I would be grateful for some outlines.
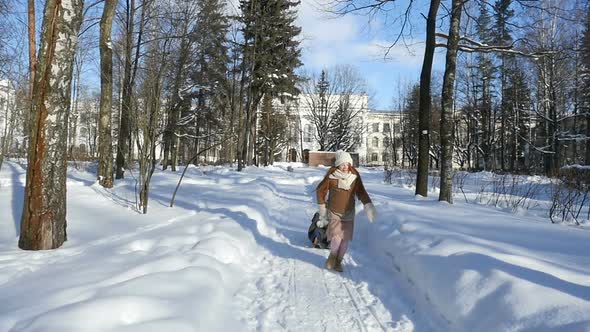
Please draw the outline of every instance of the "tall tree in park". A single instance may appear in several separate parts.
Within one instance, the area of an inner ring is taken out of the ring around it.
[[[164,143],[163,170],[170,166],[172,171],[176,171],[176,167],[179,161],[180,140],[179,136],[189,133],[183,132],[187,123],[193,123],[188,119],[182,120],[181,117],[187,113],[191,102],[189,95],[188,83],[189,69],[193,59],[191,54],[199,52],[199,50],[192,51],[193,38],[191,36],[192,30],[196,24],[196,12],[200,2],[196,3],[189,1],[181,1],[173,11],[176,15],[170,13],[170,16],[179,22],[172,25],[178,37],[171,41],[173,68],[170,74],[170,90],[168,99],[170,100],[167,110],[167,120],[166,128],[164,132]],[[183,156],[185,160],[191,157]]]
[[[508,113],[509,109],[506,95],[507,79],[509,75],[509,61],[510,57],[501,52],[499,55],[500,60],[499,67],[501,89],[501,105],[500,116],[501,120],[500,141],[500,168],[506,171],[506,162],[508,158],[506,156],[509,130],[508,125],[508,120],[511,115]],[[512,39],[510,25],[510,19],[514,16],[514,12],[510,7],[513,0],[497,0],[494,5],[494,22],[492,32],[492,41],[494,45],[502,47],[508,46],[512,43]]]
[[[563,10],[545,2],[541,2],[542,7],[530,11],[530,16],[534,21],[531,25],[531,30],[527,37],[527,44],[533,51],[544,55],[534,60],[534,72],[536,76],[536,90],[537,106],[535,107],[537,122],[535,127],[537,138],[531,147],[538,156],[543,159],[543,172],[548,175],[555,175],[564,161],[564,140],[569,139],[566,128],[565,118],[571,115],[568,98],[572,84],[575,80],[573,67],[574,57],[571,50],[575,39],[571,29],[563,29],[564,25],[568,24],[569,20],[558,14]]]
[[[115,179],[122,179],[124,176],[124,172],[128,165],[131,153],[131,146],[132,134],[131,136],[132,120],[131,115],[134,104],[133,97],[133,92],[138,67],[144,29],[145,24],[148,18],[146,16],[146,8],[155,0],[143,0],[140,7],[141,13],[138,23],[135,17],[137,8],[135,0],[126,0],[125,11],[123,19],[125,40],[124,44],[123,77],[122,83],[121,104],[118,131],[118,138],[116,158],[116,172]],[[137,32],[135,30],[137,22],[139,25]]]
[[[428,184],[430,144],[431,104],[431,80],[432,66],[436,42],[435,38],[436,28],[436,20],[438,9],[440,4],[440,0],[431,0],[426,25],[426,40],[425,51],[420,78],[420,94],[418,132],[419,141],[418,148],[418,162],[415,194],[426,197],[428,190]]]
[[[298,39],[301,29],[294,24],[297,17],[297,7],[300,2],[288,0],[270,0],[266,1],[242,0],[239,5],[242,11],[241,21],[243,25],[244,44],[243,49],[243,77],[247,79],[246,88],[246,96],[244,121],[241,129],[238,162],[238,170],[242,170],[244,162],[250,163],[255,140],[253,136],[253,126],[255,122],[255,112],[264,94],[269,93],[273,96],[280,96],[284,94],[294,95],[298,92],[295,86],[297,79],[294,70],[301,65],[300,56],[301,52]]]
[[[504,95],[507,113],[510,115],[509,119],[509,126],[506,130],[510,132],[508,145],[510,154],[510,161],[509,165],[511,171],[519,171],[525,169],[526,165],[526,160],[524,154],[531,131],[531,115],[532,109],[531,92],[524,71],[517,66],[510,71],[507,81],[506,91]]]
[[[582,78],[581,95],[581,101],[582,99],[580,112],[585,115],[586,123],[586,139],[585,162],[586,165],[590,165],[590,12],[588,10],[584,21],[584,31],[580,46],[581,58],[581,68],[582,66],[581,74]],[[590,11],[590,3],[586,8]]]
[[[441,136],[441,144],[442,150],[441,157],[442,161],[441,166],[441,184],[439,198],[440,201],[446,201],[452,204],[452,180],[453,174],[452,170],[454,133],[454,112],[453,108],[455,76],[458,48],[460,36],[460,26],[463,4],[463,0],[453,0],[452,3],[450,28],[447,43],[446,62],[443,83],[442,97]]]
[[[66,227],[66,193],[67,113],[70,103],[70,94],[73,64],[78,35],[82,21],[83,0],[48,0],[45,5],[41,42],[36,70],[31,111],[34,120],[31,126],[27,174],[19,243],[20,249],[33,250],[52,249],[60,247],[67,240]]]
[[[112,168],[113,164],[112,147],[111,119],[112,109],[113,71],[112,57],[113,55],[111,37],[113,19],[116,7],[117,0],[105,0],[104,5],[103,12],[100,23],[100,40],[99,44],[101,61],[101,91],[100,102],[99,125],[99,151],[98,172],[97,176],[101,185],[106,188],[113,187],[113,172]]]
[[[495,73],[495,69],[490,55],[486,52],[477,54],[478,78],[477,90],[475,93],[475,103],[474,107],[477,120],[475,124],[476,145],[475,168],[489,170],[494,168],[494,146],[496,141],[495,126],[495,115],[492,108],[492,84]],[[486,3],[481,3],[479,9],[479,14],[476,25],[477,29],[477,35],[483,44],[492,45],[492,35],[491,18]],[[479,160],[483,158],[483,165]]]
[[[402,129],[401,131],[402,141],[402,159],[408,161],[408,165],[412,168],[416,167],[417,163],[418,155],[419,134],[417,130],[418,126],[420,109],[420,88],[419,84],[415,84],[410,89],[405,99],[404,111],[402,113],[402,119],[400,120]]]
[[[195,124],[195,151],[203,151],[205,159],[211,146],[218,144],[222,141],[223,134],[222,122],[228,102],[227,96],[230,94],[227,76],[229,61],[228,42],[227,37],[229,29],[229,20],[226,14],[226,0],[204,0],[197,3],[196,27],[191,36],[195,56],[193,68],[190,73],[190,83],[194,87],[191,98],[196,106],[191,115]]]

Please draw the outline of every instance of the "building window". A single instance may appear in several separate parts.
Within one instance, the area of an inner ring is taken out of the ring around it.
[[[372,153],[371,156],[371,161],[373,162],[377,162],[378,160],[378,153]]]
[[[383,126],[383,132],[385,133],[389,133],[390,131],[390,124],[388,123],[384,123]]]
[[[373,132],[379,132],[379,123],[374,123],[372,124],[373,128]]]
[[[376,137],[375,136],[372,140],[372,143],[373,147],[377,148],[378,146],[379,148],[379,139]]]
[[[383,143],[384,147],[386,148],[390,146],[391,140],[390,142],[390,137],[386,136],[385,138],[384,136]]]
[[[383,153],[382,156],[382,160],[383,162],[387,162],[389,158],[389,157],[388,153]]]
[[[306,142],[308,143],[312,141],[312,126],[309,124],[308,123],[305,127],[304,134],[304,142]]]

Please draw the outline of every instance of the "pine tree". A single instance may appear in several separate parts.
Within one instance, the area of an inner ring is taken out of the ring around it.
[[[401,119],[402,133],[402,146],[403,160],[407,159],[410,167],[413,168],[417,165],[418,147],[419,142],[417,129],[418,127],[420,93],[420,88],[418,83],[411,88],[409,95],[406,98],[405,109],[403,113],[403,118]]]
[[[315,100],[311,100],[312,107],[310,107],[311,111],[311,119],[315,126],[315,137],[320,146],[319,150],[323,151],[327,150],[328,142],[328,136],[331,116],[329,106],[329,101],[331,96],[330,89],[330,83],[328,80],[326,71],[322,70],[318,81],[315,87],[315,95],[319,98],[311,97]]]
[[[299,93],[296,84],[298,79],[293,70],[301,65],[300,58],[300,47],[297,38],[302,29],[294,25],[297,15],[296,9],[300,2],[287,0],[241,0],[240,5],[242,13],[240,19],[243,25],[244,44],[243,49],[244,57],[243,76],[247,81],[247,89],[245,111],[245,121],[242,127],[240,153],[238,171],[242,169],[242,163],[252,159],[249,154],[252,148],[251,128],[256,121],[254,112],[265,93],[269,93],[273,96],[290,96]]]
[[[351,96],[347,95],[339,97],[338,105],[331,118],[330,125],[328,132],[328,151],[336,151],[341,150],[348,151],[353,149],[356,145],[360,144],[360,140],[362,129],[360,122],[354,120],[358,118],[359,110],[351,106]]]
[[[191,34],[193,49],[196,55],[195,64],[190,75],[191,85],[195,88],[191,98],[196,101],[196,113],[193,113],[197,120],[194,136],[198,137],[205,136],[203,140],[196,139],[195,151],[209,151],[209,147],[221,141],[221,135],[216,135],[222,131],[222,121],[225,115],[225,109],[226,97],[229,93],[229,87],[227,77],[229,62],[229,50],[227,37],[229,28],[229,19],[225,13],[226,0],[201,0],[197,6],[196,28]]]

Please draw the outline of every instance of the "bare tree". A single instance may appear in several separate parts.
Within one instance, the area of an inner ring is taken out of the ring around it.
[[[143,106],[144,112],[143,116],[138,116],[139,120],[137,129],[136,140],[139,158],[139,183],[140,187],[139,196],[139,209],[146,215],[148,207],[150,185],[151,179],[156,167],[158,159],[156,155],[156,149],[161,132],[159,125],[161,113],[162,78],[163,74],[166,69],[169,39],[164,37],[159,43],[153,43],[148,53],[147,65],[147,71],[144,83],[144,98],[145,102]]]
[[[20,249],[34,250],[59,248],[67,239],[66,228],[66,164],[67,116],[67,111],[69,107],[72,72],[78,34],[82,22],[83,0],[47,0],[45,7],[38,66],[36,70],[32,108],[34,122],[31,126],[28,165],[19,244]]]
[[[125,27],[124,60],[124,71],[120,113],[119,120],[119,127],[116,160],[116,173],[115,178],[120,179],[124,177],[125,168],[128,167],[132,152],[131,145],[132,138],[131,134],[132,126],[132,121],[131,114],[134,106],[133,93],[137,71],[140,60],[140,55],[145,24],[148,18],[146,16],[146,9],[153,0],[143,0],[140,8],[141,12],[139,20],[139,25],[137,33],[137,37],[135,37],[136,20],[135,16],[137,8],[134,0],[126,0],[124,20]]]

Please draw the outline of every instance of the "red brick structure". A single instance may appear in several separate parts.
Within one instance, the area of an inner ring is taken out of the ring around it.
[[[321,165],[328,166],[333,166],[335,161],[336,153],[329,151],[309,151],[309,158],[308,165],[313,167]],[[358,167],[359,163],[359,157],[358,153],[350,153],[353,160],[354,167]]]

